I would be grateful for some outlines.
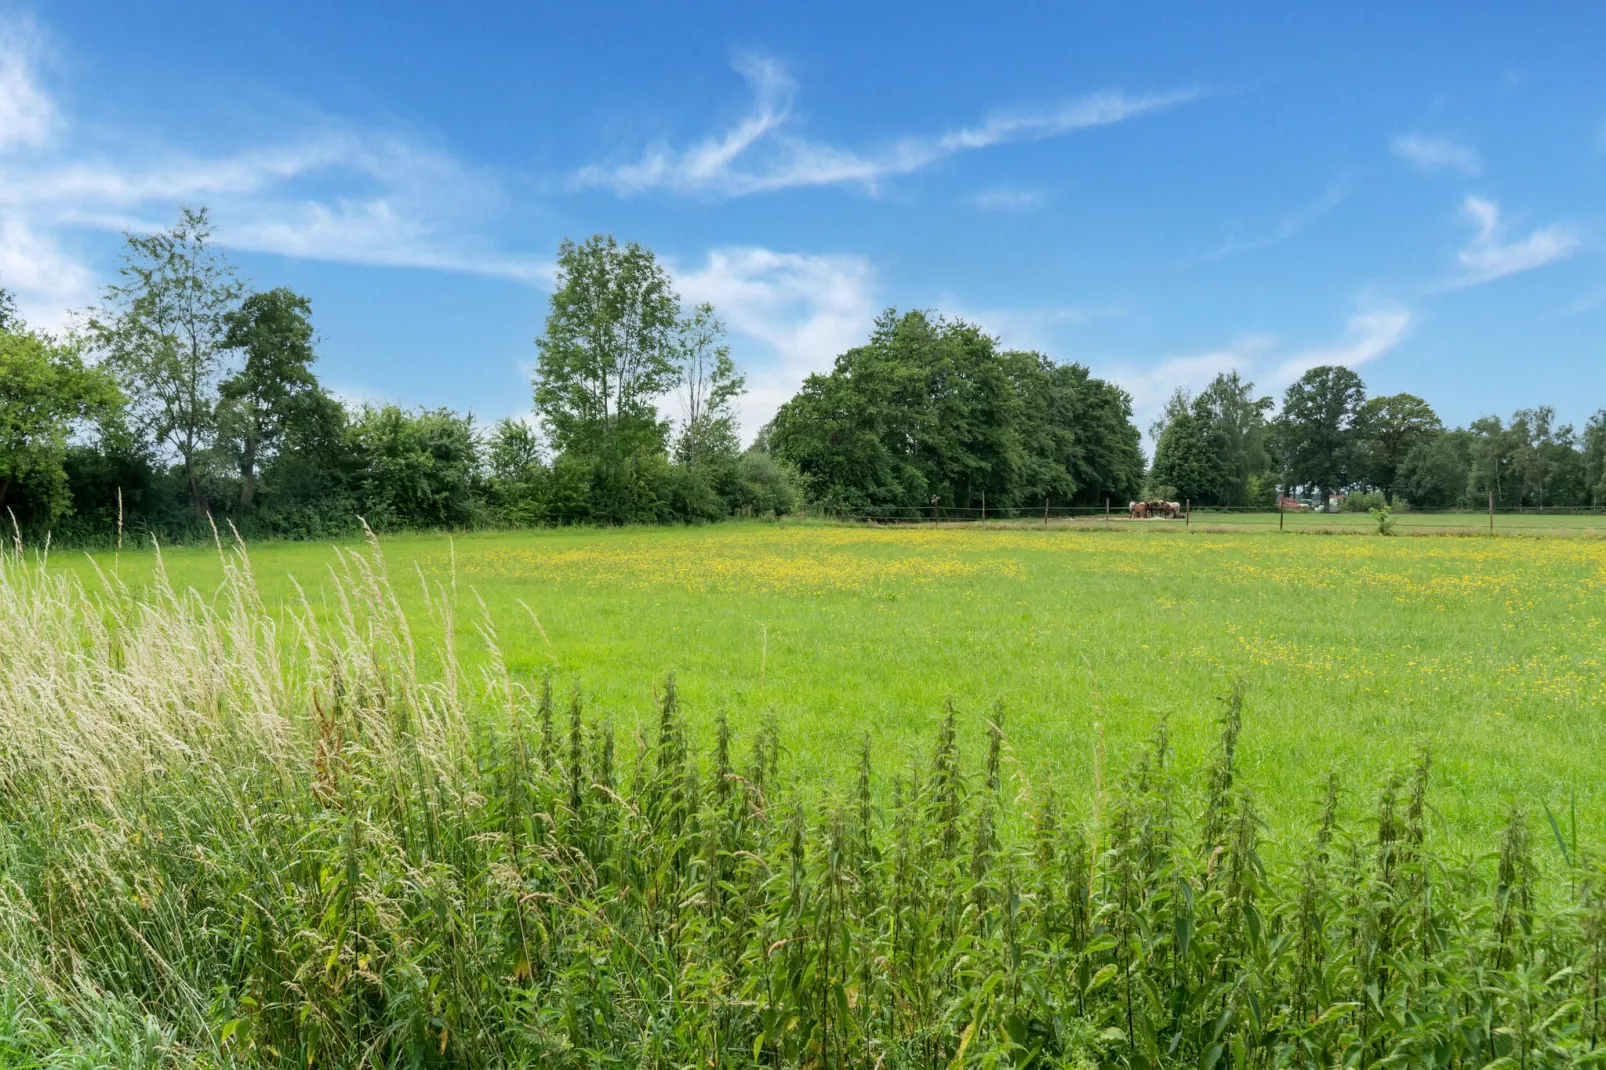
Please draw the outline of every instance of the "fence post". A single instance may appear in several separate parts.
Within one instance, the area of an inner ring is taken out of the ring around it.
[[[1049,500],[1048,495],[1045,494],[1045,499],[1043,519],[1043,523],[1045,528],[1048,526],[1049,512]]]
[[[1494,532],[1494,506],[1492,488],[1488,496],[1488,510],[1489,534],[1492,536]]]
[[[986,522],[985,499],[985,491],[983,491],[981,495],[981,521],[984,527]]]
[[[1281,533],[1284,529],[1284,510],[1282,497],[1279,495],[1278,501],[1279,517],[1279,532]]]
[[[1191,499],[1185,499],[1185,528],[1191,527]]]

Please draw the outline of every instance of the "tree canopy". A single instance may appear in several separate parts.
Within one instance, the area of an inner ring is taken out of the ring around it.
[[[1314,487],[1324,496],[1350,486],[1357,473],[1354,426],[1365,399],[1365,387],[1359,375],[1347,366],[1327,365],[1310,369],[1287,389],[1275,427],[1276,445],[1287,484]]]
[[[679,367],[677,349],[680,307],[668,275],[651,252],[632,242],[621,247],[612,236],[596,235],[579,245],[567,240],[560,246],[557,262],[557,281],[543,335],[536,340],[539,355],[534,380],[535,407],[559,450],[572,450],[616,463],[639,449],[662,450],[667,431],[654,402],[674,385]]]
[[[797,465],[810,495],[820,501],[857,510],[951,508],[1013,508],[1053,500],[1063,503],[1103,501],[1106,494],[1123,500],[1141,485],[1142,463],[1128,395],[1076,365],[1059,365],[1039,353],[1004,350],[977,326],[916,311],[900,314],[890,309],[878,319],[868,342],[839,356],[831,373],[811,375],[796,396],[781,407],[768,436],[775,453]]]

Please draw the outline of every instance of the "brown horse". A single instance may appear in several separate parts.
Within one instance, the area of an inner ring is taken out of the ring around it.
[[[1129,519],[1145,519],[1148,515],[1148,503],[1139,501],[1129,502]]]

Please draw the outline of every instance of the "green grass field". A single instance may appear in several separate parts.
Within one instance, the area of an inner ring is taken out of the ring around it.
[[[1013,753],[1027,774],[1065,773],[1074,782],[1090,778],[1098,724],[1112,769],[1122,769],[1163,712],[1170,717],[1182,767],[1197,768],[1213,735],[1219,697],[1240,676],[1248,692],[1244,769],[1275,829],[1309,819],[1325,771],[1341,773],[1352,808],[1364,809],[1388,771],[1406,769],[1420,743],[1433,746],[1437,808],[1453,839],[1476,829],[1482,842],[1512,801],[1558,806],[1575,793],[1580,818],[1598,819],[1602,795],[1602,602],[1606,580],[1606,542],[1583,538],[1440,538],[1298,537],[1251,529],[1222,533],[1163,523],[1060,528],[874,528],[751,523],[678,530],[587,530],[383,540],[391,575],[425,647],[441,642],[425,608],[424,584],[457,604],[456,646],[471,665],[480,649],[481,598],[515,674],[531,679],[552,668],[560,690],[577,680],[596,710],[627,726],[649,720],[656,684],[674,670],[693,725],[706,733],[716,710],[725,709],[740,736],[773,709],[796,769],[846,787],[860,740],[868,732],[885,767],[926,758],[945,699],[959,708],[962,742],[979,747],[993,701],[1003,701]],[[294,578],[314,601],[324,597],[336,555],[329,545],[274,544],[252,550],[254,572],[270,606],[295,598]],[[209,593],[221,575],[215,549],[185,548],[164,555],[173,581]],[[149,577],[153,555],[127,551],[115,566],[131,584]],[[92,575],[84,557],[61,554],[61,565]]]

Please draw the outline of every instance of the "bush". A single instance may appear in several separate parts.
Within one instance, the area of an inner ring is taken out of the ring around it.
[[[1366,513],[1386,506],[1385,495],[1379,491],[1361,492],[1357,491],[1349,493],[1345,498],[1341,510],[1345,512]]]

